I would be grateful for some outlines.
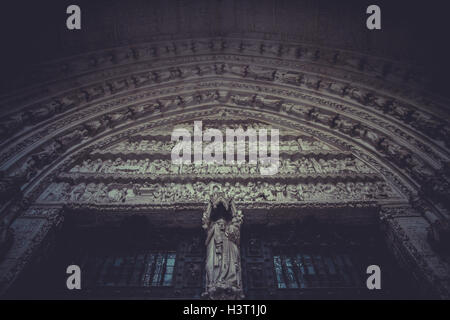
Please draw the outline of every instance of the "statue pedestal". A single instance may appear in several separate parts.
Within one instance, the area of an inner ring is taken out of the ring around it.
[[[245,298],[242,288],[230,285],[226,283],[220,283],[214,286],[210,286],[202,295],[202,298],[213,300],[239,300]]]

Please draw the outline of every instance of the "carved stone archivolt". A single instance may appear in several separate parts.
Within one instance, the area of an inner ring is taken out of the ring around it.
[[[37,69],[33,78],[34,83],[44,83],[43,88],[57,88],[61,91],[69,86],[63,79],[70,76],[77,76],[85,81],[94,81],[103,77],[107,74],[119,75],[127,71],[136,72],[145,68],[150,60],[153,65],[162,66],[175,59],[187,63],[207,57],[212,54],[221,57],[225,56],[235,60],[255,59],[260,65],[264,61],[283,59],[283,65],[292,67],[296,66],[308,72],[318,73],[319,69],[323,73],[334,77],[343,73],[352,73],[351,81],[355,82],[383,86],[383,89],[391,89],[386,83],[393,83],[405,89],[399,93],[406,98],[418,98],[411,91],[407,91],[407,87],[416,87],[422,83],[425,77],[423,70],[419,71],[414,67],[375,57],[362,55],[358,53],[321,47],[315,47],[308,44],[293,42],[289,43],[266,40],[226,38],[204,38],[202,39],[162,41],[127,47],[120,47],[65,59],[65,60],[47,64],[45,72]],[[143,71],[141,76],[137,76],[134,81],[138,84],[145,82],[148,77]],[[198,68],[198,73],[202,74],[209,69]],[[31,98],[23,97],[17,101],[26,102]],[[295,74],[291,79],[296,80]],[[103,71],[106,67],[109,72]]]
[[[228,101],[237,105],[252,106],[279,112],[286,112],[306,116],[313,121],[333,127],[347,134],[363,134],[366,129],[354,126],[360,125],[359,121],[352,121],[344,116],[336,117],[336,111],[341,115],[347,112],[365,118],[370,122],[374,121],[377,126],[383,126],[385,130],[393,131],[404,139],[409,140],[422,149],[420,142],[413,142],[414,138],[397,125],[393,125],[385,121],[392,116],[381,116],[379,112],[376,117],[367,115],[372,109],[351,108],[350,104],[343,105],[326,99],[314,97],[308,94],[296,95],[297,99],[303,99],[307,104],[318,103],[320,107],[314,107],[300,106],[287,100],[275,96],[255,95],[244,96],[226,92],[213,91],[205,94],[198,92],[190,95],[180,94],[137,106],[132,106],[105,114],[92,121],[87,121],[83,126],[79,127],[76,136],[72,134],[59,141],[64,147],[64,142],[90,135],[91,136],[129,120],[135,120],[147,114],[157,111],[167,111],[174,108],[184,108],[194,105],[203,103],[220,102],[224,103]],[[412,117],[408,122],[409,126],[416,124],[422,126],[429,125],[424,129],[428,132],[438,132],[446,129],[441,120],[436,120],[427,119],[424,115],[418,114],[415,121]],[[321,108],[327,105],[335,110],[330,115],[320,113]],[[85,112],[83,114],[77,113],[71,115],[70,121],[73,122],[89,114]],[[440,140],[445,142],[448,133],[442,133]],[[132,101],[128,95],[127,100],[120,99],[121,104]],[[291,96],[286,90],[277,90],[278,94],[285,92]],[[62,126],[66,126],[68,122],[60,122]],[[272,93],[265,87],[266,94]],[[136,96],[141,99],[145,94]],[[224,88],[232,84],[223,84]],[[435,126],[434,131],[430,126]],[[261,87],[255,89],[261,91]],[[21,123],[17,123],[19,129]],[[44,135],[46,131],[41,131]],[[212,95],[211,99],[208,94]]]
[[[334,131],[350,135],[353,139],[358,138],[364,143],[369,143],[373,149],[389,158],[396,166],[408,168],[408,174],[410,174],[419,180],[424,179],[424,175],[432,175],[435,170],[434,165],[427,165],[426,162],[419,157],[410,155],[410,151],[401,145],[392,142],[383,134],[376,131],[372,131],[360,124],[356,123],[350,125],[351,129],[350,132],[346,132],[341,125],[336,126],[336,116],[325,116],[323,121],[317,114],[316,109],[310,109],[306,108],[303,112],[304,120],[316,122],[321,125],[325,124]],[[53,142],[34,153],[17,169],[11,174],[17,176],[25,178],[30,178],[38,172],[45,165],[61,156],[70,147],[74,144],[79,143],[88,142],[92,139],[89,135],[89,130],[81,127],[72,132],[54,140]],[[434,153],[428,152],[427,157]],[[424,152],[429,151],[424,148]]]

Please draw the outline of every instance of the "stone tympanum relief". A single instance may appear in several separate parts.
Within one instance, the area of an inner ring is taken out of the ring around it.
[[[217,193],[210,197],[206,211],[203,214],[202,223],[202,227],[206,230],[207,234],[205,243],[206,247],[206,289],[202,296],[211,299],[244,299],[242,283],[240,252],[240,228],[243,221],[243,217],[242,212],[237,210],[233,201],[231,198],[226,198],[223,194]]]
[[[264,177],[259,174],[258,164],[252,164],[247,161],[240,164],[219,163],[173,164],[170,159],[170,134],[172,127],[148,130],[94,152],[75,162],[63,172],[59,176],[40,197],[39,202],[44,203],[103,204],[138,204],[169,205],[173,203],[192,203],[201,204],[208,200],[212,191],[216,189],[240,203],[251,204],[255,202],[262,202],[275,205],[320,201],[333,202],[386,200],[400,197],[398,193],[372,168],[349,152],[337,149],[313,137],[301,134],[285,129],[280,131],[280,148],[294,148],[293,154],[281,151],[278,173],[270,177]],[[205,123],[205,128],[215,127],[224,132],[228,128],[271,128],[270,124],[259,122],[224,123],[219,120],[211,120]],[[192,128],[192,123],[174,125],[174,128]]]

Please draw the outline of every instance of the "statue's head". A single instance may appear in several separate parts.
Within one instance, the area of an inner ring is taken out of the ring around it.
[[[225,230],[226,222],[223,218],[221,218],[217,220],[216,223],[220,229],[221,230],[225,231],[223,230]]]

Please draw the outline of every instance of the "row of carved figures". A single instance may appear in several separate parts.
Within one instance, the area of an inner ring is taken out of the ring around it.
[[[326,125],[334,129],[361,139],[369,143],[401,168],[409,171],[418,179],[422,180],[434,175],[433,169],[408,149],[383,133],[372,129],[355,120],[314,108],[297,105],[290,103],[284,103],[282,99],[277,99],[288,112],[293,113],[297,116]],[[142,114],[148,111],[153,112],[160,107],[160,101],[132,107],[103,116],[97,119],[76,127],[51,141],[46,145],[42,146],[29,156],[22,165],[13,175],[20,176],[27,180],[34,175],[43,167],[59,157],[59,155],[72,146],[92,137],[107,127],[127,121],[137,115]],[[410,145],[418,149],[431,158],[437,157],[433,150],[409,136],[403,136],[409,140]],[[255,100],[256,95],[239,95],[231,95],[238,104],[247,105]],[[17,153],[13,148],[1,155],[2,161]],[[274,105],[278,105],[280,103],[272,101]],[[220,96],[220,92],[215,92]]]
[[[199,164],[190,163],[178,164],[174,164],[169,160],[165,160],[157,159],[152,161],[148,159],[143,160],[118,158],[114,160],[90,159],[84,160],[82,164],[76,165],[69,172],[76,173],[139,174],[154,174],[158,175],[173,174],[208,174],[212,175],[229,174],[259,174],[259,164],[254,164],[247,162],[240,164],[227,164],[226,162],[219,164],[215,162],[211,163],[203,162]],[[327,160],[320,158],[319,159],[303,157],[297,160],[280,159],[279,163],[278,174],[326,174],[349,173],[375,173],[372,169],[356,158],[334,159]]]
[[[9,175],[27,181],[32,177],[37,174],[38,170],[49,164],[56,159],[65,149],[82,140],[84,136],[83,129],[77,129],[70,133],[53,141],[34,153],[17,169]],[[411,172],[417,179],[424,180],[430,179],[435,175],[434,170],[424,163],[424,161],[403,147],[387,139],[372,131],[365,131],[364,136],[370,141],[380,150],[388,156],[398,165],[402,168]],[[153,172],[142,168],[139,164],[141,172]],[[306,168],[302,173],[309,173]],[[155,168],[150,168],[149,170],[158,170]],[[174,168],[176,174],[178,171]],[[161,169],[163,173],[165,169]],[[167,166],[166,170],[170,169]],[[228,170],[225,167],[225,172]],[[301,164],[298,166],[301,168]],[[108,171],[110,169],[104,169]]]
[[[153,139],[150,140],[144,139],[139,141],[133,141],[125,140],[109,148],[108,151],[115,151],[122,152],[120,151],[137,152],[147,151],[154,152],[170,152],[176,144],[176,141],[160,141]],[[279,151],[283,152],[314,151],[325,151],[332,150],[330,146],[318,140],[307,140],[299,137],[295,140],[283,140],[279,141]],[[248,151],[249,147],[249,143],[245,142],[245,150]],[[227,143],[224,141],[223,146],[224,152],[226,149]],[[203,147],[211,142],[203,142],[202,147]],[[270,148],[270,141],[268,141],[268,148]],[[236,148],[237,143],[233,142]]]
[[[98,203],[137,201],[156,203],[179,202],[187,201],[202,202],[206,201],[210,195],[216,192],[221,192],[238,201],[252,202],[257,201],[275,201],[279,202],[300,201],[317,201],[352,200],[359,201],[391,198],[395,196],[394,191],[384,182],[354,182],[322,183],[286,184],[279,183],[271,184],[259,181],[244,183],[218,183],[214,182],[208,183],[199,182],[182,184],[177,183],[153,184],[127,184],[81,183],[74,186],[64,182],[51,184],[41,197],[41,201],[48,202],[91,202]]]
[[[228,74],[248,78],[279,82],[308,88],[350,98],[356,102],[379,110],[409,124],[415,128],[445,142],[449,134],[445,121],[422,111],[391,98],[381,96],[369,90],[357,87],[352,84],[339,82],[313,75],[290,71],[286,71],[269,68],[246,65],[238,65],[222,63],[205,65],[187,66],[147,72],[143,74],[100,83],[69,93],[62,97],[55,97],[48,101],[23,111],[0,119],[0,136],[6,136],[22,129],[25,124],[34,124],[47,119],[57,113],[63,112],[78,106],[84,101],[89,102],[102,97],[110,93],[115,93],[126,90],[132,86],[138,87],[146,84],[159,83],[176,79],[203,76],[209,74]],[[225,102],[231,100],[234,104],[273,109],[280,111],[289,109],[289,104],[283,99],[256,94],[246,97],[239,95],[230,95],[226,93],[212,92],[208,93],[196,93],[192,95],[178,96],[171,98],[161,98],[154,103],[144,108],[136,107],[128,108],[125,113],[103,118],[107,126],[114,126],[119,118],[135,118],[144,113],[157,109],[162,110],[173,107],[183,107],[200,103],[206,103],[214,101]]]
[[[119,47],[83,56],[76,56],[54,64],[48,67],[42,74],[45,78],[52,77],[60,77],[66,73],[75,74],[79,72],[91,71],[96,68],[103,68],[124,63],[130,63],[140,60],[153,59],[161,56],[170,57],[196,54],[200,52],[205,53],[234,53],[250,55],[279,57],[304,60],[352,68],[358,72],[365,71],[376,74],[384,78],[389,76],[396,80],[423,81],[423,74],[408,67],[397,65],[392,66],[392,62],[372,57],[363,56],[350,52],[340,52],[333,49],[320,48],[305,45],[282,43],[269,43],[258,40],[249,40],[216,38],[212,39],[191,40],[179,42],[170,41],[166,42],[146,44],[132,47]],[[37,81],[40,74],[35,74],[33,80]]]

